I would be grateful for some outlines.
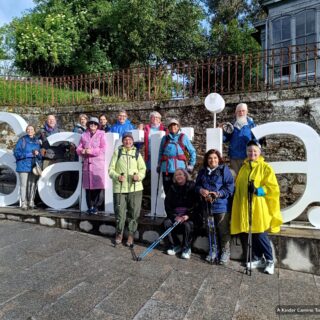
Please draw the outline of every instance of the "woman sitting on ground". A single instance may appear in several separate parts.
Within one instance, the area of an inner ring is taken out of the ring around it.
[[[167,255],[175,255],[178,253],[182,252],[181,258],[186,259],[190,259],[191,255],[191,247],[194,225],[192,220],[194,211],[195,201],[195,185],[188,173],[185,169],[178,169],[174,172],[173,179],[173,183],[170,187],[165,199],[165,208],[167,215],[167,217],[164,222],[165,229],[171,228],[176,221],[180,222],[174,230],[168,235],[169,247],[167,251]],[[177,236],[179,233],[183,235],[182,245]]]

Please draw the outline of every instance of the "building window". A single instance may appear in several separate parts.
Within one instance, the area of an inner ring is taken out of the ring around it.
[[[274,74],[275,78],[289,75],[290,70],[289,63],[289,51],[292,40],[291,31],[291,16],[285,16],[272,21],[272,46],[273,50],[272,55],[272,59],[274,63]]]
[[[315,10],[307,10],[300,12],[295,15],[296,25],[295,24],[296,32],[296,37],[295,41],[296,45],[296,62],[297,60],[296,69],[296,73],[311,73],[315,71],[315,58],[314,60],[316,49],[315,51],[316,39],[316,19]]]

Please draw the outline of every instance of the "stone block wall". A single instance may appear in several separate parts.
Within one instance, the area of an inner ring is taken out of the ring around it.
[[[130,102],[107,105],[98,104],[86,106],[61,107],[44,109],[36,108],[27,109],[22,107],[10,108],[2,107],[0,111],[12,112],[22,115],[28,123],[32,123],[39,127],[43,124],[48,114],[56,114],[60,127],[66,130],[72,130],[73,126],[77,121],[79,114],[84,113],[95,116],[106,112],[110,123],[114,123],[119,110],[123,109],[127,110],[130,119],[135,125],[148,122],[150,112],[155,110],[161,113],[164,119],[171,117],[176,117],[180,119],[182,126],[189,126],[194,127],[195,133],[194,143],[198,154],[194,177],[201,166],[206,146],[206,128],[213,127],[213,116],[204,108],[204,99],[194,98],[181,100],[157,102],[153,101],[137,103]],[[254,120],[257,125],[268,122],[281,121],[296,121],[309,125],[320,134],[320,86],[276,91],[241,94],[223,95],[226,102],[226,107],[224,111],[217,115],[217,122],[233,121],[235,108],[238,103],[243,102],[247,103],[249,108],[249,114]],[[307,159],[302,141],[295,137],[282,135],[280,136],[269,136],[266,140],[266,144],[263,151],[266,161],[302,161]],[[306,176],[297,174],[283,174],[278,176],[281,192],[281,206],[285,207],[296,201],[304,191]],[[0,123],[0,148],[7,148],[12,149],[17,139],[6,124]],[[302,214],[297,220],[306,220],[306,216]],[[227,155],[227,146],[224,146],[224,155]]]

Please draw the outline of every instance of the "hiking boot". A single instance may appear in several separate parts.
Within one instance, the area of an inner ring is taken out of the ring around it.
[[[117,234],[115,240],[115,244],[118,245],[122,243],[122,234]]]
[[[265,259],[262,258],[258,260],[253,260],[251,263],[251,269],[261,268],[265,268],[266,267],[266,263]],[[247,263],[247,268],[250,269],[250,262]]]
[[[176,255],[176,254],[181,252],[182,250],[180,246],[173,246],[167,250],[167,254],[171,256]]]
[[[183,250],[181,257],[183,259],[190,259],[191,257],[191,249],[189,248],[187,248]]]
[[[274,274],[274,261],[270,260],[267,260],[266,262],[266,266],[264,270],[264,273],[272,275]]]
[[[128,237],[126,244],[126,246],[131,247],[132,246],[134,242],[134,238],[133,235],[129,234]]]
[[[225,265],[229,262],[230,258],[230,251],[228,250],[224,250],[223,248],[222,253],[220,259],[219,264],[224,265]]]

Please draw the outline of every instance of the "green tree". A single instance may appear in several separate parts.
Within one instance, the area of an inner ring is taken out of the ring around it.
[[[263,13],[262,8],[258,0],[205,0],[206,5],[207,5],[212,18],[212,24],[220,23],[227,24],[235,19],[240,22],[251,22],[259,17]]]
[[[179,59],[191,59],[200,55],[207,49],[207,40],[199,23],[204,17],[203,9],[196,0],[115,0],[111,1],[99,0],[36,0],[36,7],[22,18],[14,20],[9,26],[8,37],[14,53],[15,64],[22,69],[41,75],[52,75],[88,73],[105,71],[111,68],[120,68],[127,67],[137,64],[159,63]]]

